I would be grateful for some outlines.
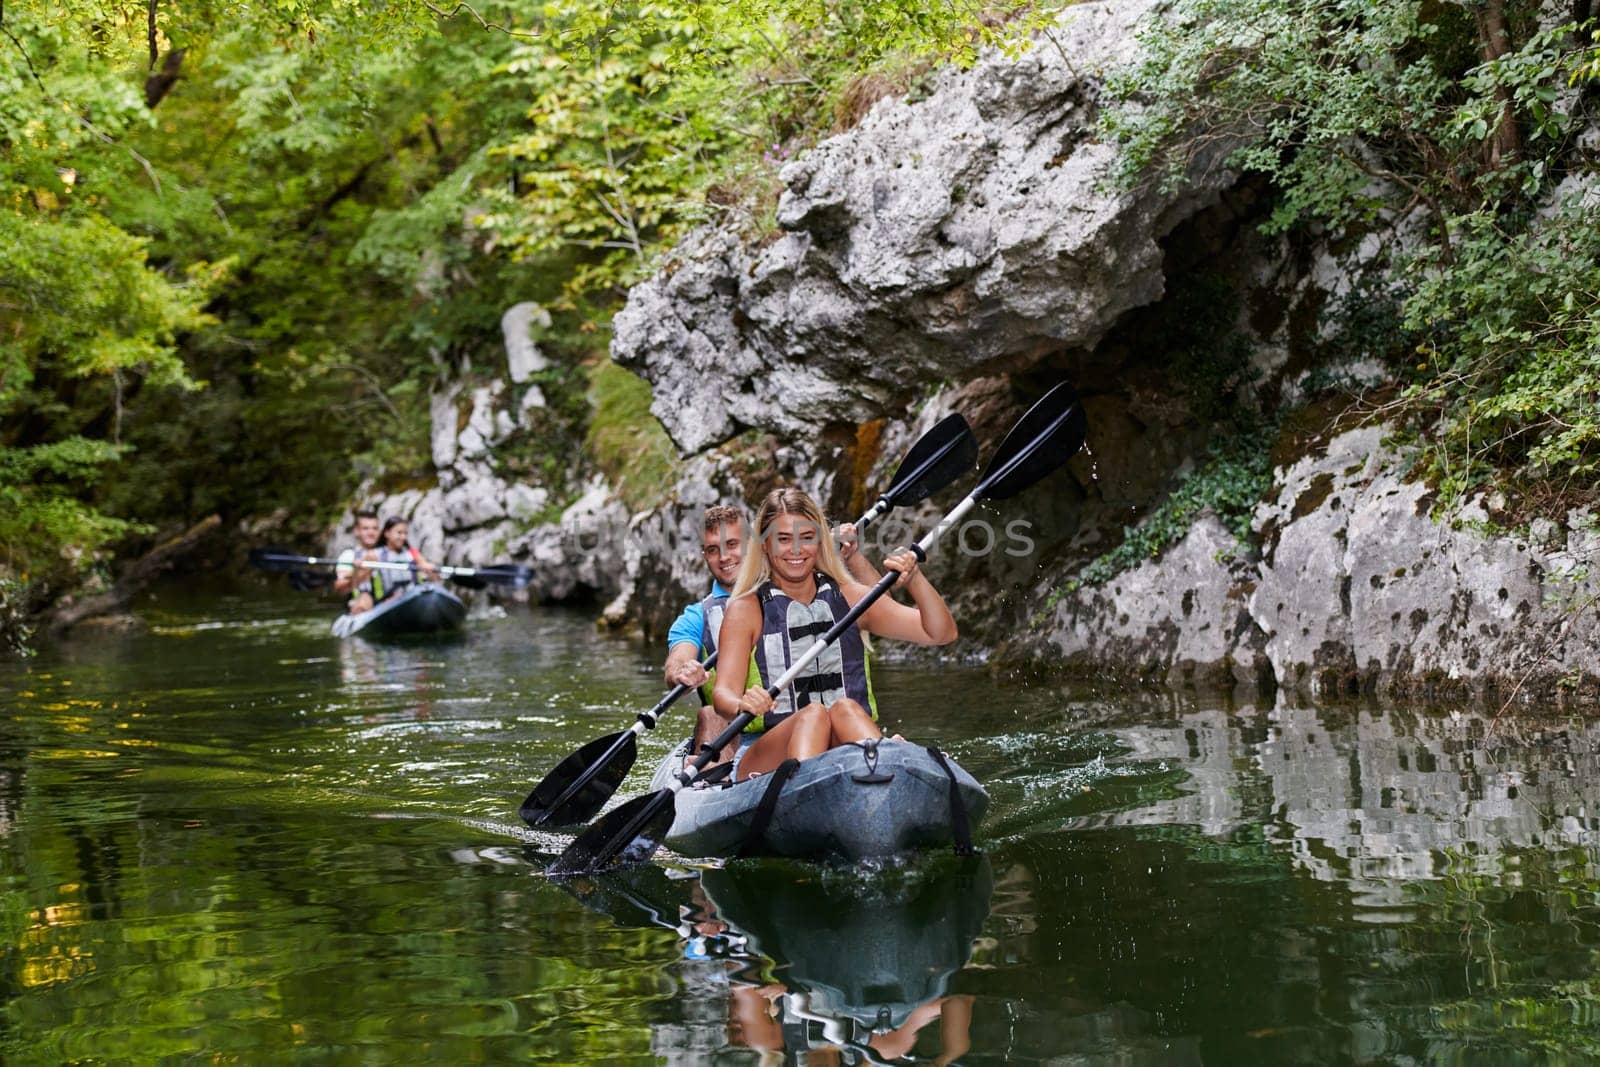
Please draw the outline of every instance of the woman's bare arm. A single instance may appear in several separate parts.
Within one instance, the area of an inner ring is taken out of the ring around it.
[[[748,676],[751,656],[761,625],[761,609],[757,597],[749,595],[730,599],[725,612],[718,639],[718,667],[713,695],[713,704],[718,713],[730,717],[737,714],[750,684]]]
[[[959,635],[958,627],[942,597],[917,566],[914,555],[908,551],[889,556],[884,562],[885,569],[901,571],[900,587],[905,588],[914,601],[914,606],[903,605],[887,597],[881,598],[861,616],[860,627],[884,638],[926,645],[943,645],[954,641]],[[869,591],[866,586],[853,583],[844,590],[847,601],[853,605]]]

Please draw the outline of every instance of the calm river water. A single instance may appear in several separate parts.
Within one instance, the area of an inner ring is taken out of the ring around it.
[[[978,861],[939,857],[876,873],[747,860],[714,871],[666,862],[615,877],[560,886],[540,873],[564,838],[528,834],[514,810],[531,785],[572,747],[619,727],[660,692],[656,649],[598,634],[585,614],[540,609],[475,620],[458,642],[390,648],[329,638],[327,604],[254,585],[203,597],[168,588],[139,605],[148,633],[80,636],[27,662],[0,664],[0,997],[0,1052],[8,1063],[115,1062],[767,1062],[777,1044],[804,1062],[1306,1063],[1583,1062],[1600,1052],[1600,873],[1597,868],[1600,726],[1550,717],[1486,738],[1486,720],[1473,714],[1224,706],[1139,695],[1088,700],[1051,685],[996,684],[980,670],[879,668],[874,675],[890,726],[951,750],[994,794]],[[632,777],[639,788],[671,739],[653,735]]]

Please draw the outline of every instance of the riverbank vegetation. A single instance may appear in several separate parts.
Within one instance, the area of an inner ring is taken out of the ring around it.
[[[662,442],[620,435],[616,420],[639,406],[602,371],[608,319],[626,288],[688,224],[721,214],[769,215],[780,164],[936,62],[969,60],[984,43],[1015,43],[1029,27],[1020,3],[923,5],[873,0],[822,7],[783,0],[633,5],[488,3],[445,10],[422,1],[373,6],[321,0],[254,5],[208,0],[60,5],[18,0],[0,10],[0,574],[7,608],[38,607],[160,534],[216,512],[229,521],[279,512],[308,529],[336,514],[362,482],[402,484],[428,474],[428,394],[440,380],[496,374],[501,366],[499,315],[512,303],[534,300],[555,313],[547,344],[609,416],[573,434],[608,456],[633,447],[660,469]]]
[[[1370,413],[1395,420],[1418,446],[1420,473],[1435,485],[1444,511],[1480,489],[1497,487],[1511,517],[1594,503],[1600,445],[1600,150],[1594,123],[1600,61],[1595,5],[1586,0],[1553,11],[1519,0],[1390,3],[1371,0],[1181,0],[1142,34],[1143,60],[1114,76],[1103,130],[1123,145],[1123,180],[1176,182],[1196,164],[1227,164],[1269,180],[1274,196],[1267,233],[1308,235],[1335,249],[1363,249],[1352,289],[1363,305],[1352,317],[1348,301],[1329,303],[1320,326],[1322,345],[1384,360],[1399,386],[1372,390],[1362,401]]]

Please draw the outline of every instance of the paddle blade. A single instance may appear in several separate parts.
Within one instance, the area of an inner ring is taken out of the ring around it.
[[[292,553],[287,549],[274,546],[252,548],[249,553],[248,562],[252,567],[271,572],[290,572],[303,567],[307,561],[307,557]]]
[[[474,568],[474,573],[470,576],[491,584],[501,585],[516,589],[527,588],[535,579],[535,572],[528,566],[517,564],[506,564]],[[456,578],[470,577],[457,574]]]
[[[290,585],[294,590],[302,592],[312,591],[326,587],[334,581],[335,577],[331,572],[325,571],[299,570],[289,570],[288,579]]]
[[[660,846],[675,817],[675,792],[664,789],[631,800],[610,811],[585,832],[575,839],[549,869],[551,876],[564,876],[599,873],[613,866],[637,864],[647,861]]]
[[[902,461],[891,484],[883,495],[894,506],[915,504],[975,469],[979,448],[969,425],[961,414],[955,412],[939,422],[922,437]]]
[[[447,579],[452,583],[467,589],[480,590],[487,588],[488,582],[476,575],[460,574],[450,574]]]
[[[520,814],[530,827],[575,825],[586,822],[596,814],[615,793],[637,758],[637,734],[632,730],[625,730],[594,740],[567,757],[538,784],[520,806]]]
[[[997,500],[1015,496],[1064,464],[1081,449],[1086,438],[1087,422],[1079,397],[1070,384],[1062,382],[1039,400],[1008,433],[991,460],[975,493],[979,497]]]

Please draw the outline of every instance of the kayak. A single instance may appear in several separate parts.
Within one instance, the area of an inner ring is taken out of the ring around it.
[[[987,809],[989,795],[973,777],[946,755],[949,774],[926,748],[908,742],[884,740],[873,746],[841,745],[803,762],[782,786],[764,828],[756,829],[758,811],[772,775],[764,775],[735,784],[685,788],[677,793],[675,817],[663,843],[687,857],[726,857],[741,854],[858,860],[888,857],[918,849],[953,844],[956,815],[951,808],[952,774],[969,826],[976,826]],[[665,789],[684,764],[687,741],[658,764],[651,789]]]
[[[368,611],[354,615],[346,614],[336,619],[332,625],[333,636],[345,638],[360,634],[365,637],[390,637],[455,630],[466,615],[466,606],[460,599],[437,583],[411,583],[403,592],[386,599]]]

